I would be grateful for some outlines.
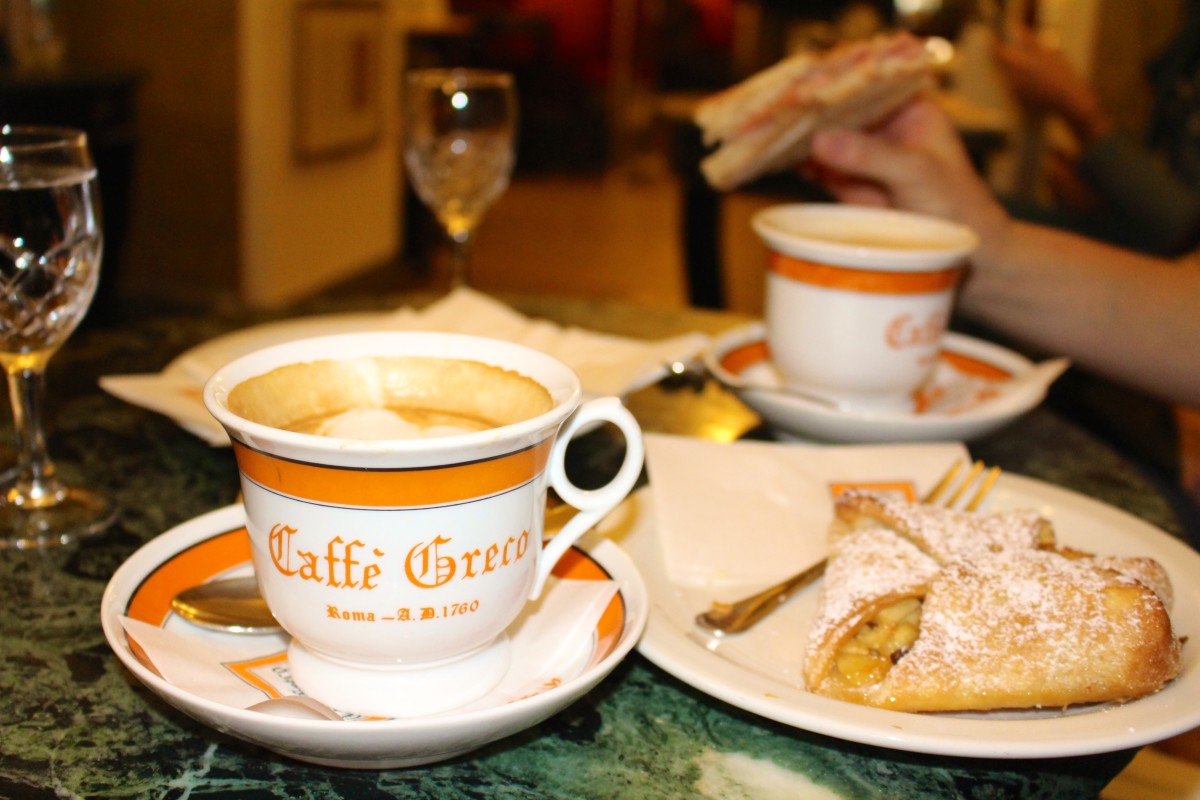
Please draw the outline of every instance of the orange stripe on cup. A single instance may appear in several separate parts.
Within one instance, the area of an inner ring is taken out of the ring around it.
[[[233,445],[239,468],[249,479],[270,490],[305,500],[335,505],[396,508],[450,504],[487,496],[524,484],[543,471],[554,440],[548,439],[532,447],[491,459],[440,466],[404,469],[361,469],[323,465],[285,459],[257,451],[235,441]]]
[[[939,270],[920,272],[903,272],[849,268],[814,262],[782,254],[775,251],[768,251],[768,270],[781,276],[795,281],[817,286],[855,292],[879,294],[929,294],[954,288],[962,269],[957,266]]]

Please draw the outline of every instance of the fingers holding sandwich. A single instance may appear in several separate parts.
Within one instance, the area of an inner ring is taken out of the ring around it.
[[[932,85],[937,58],[921,40],[904,31],[843,44],[822,53],[801,53],[790,57],[731,88],[703,100],[693,116],[707,143],[716,147],[700,166],[708,182],[717,190],[730,190],[764,175],[793,167],[807,159],[815,132],[832,128],[860,128],[874,125]]]
[[[900,108],[879,126],[868,130],[831,129],[815,133],[812,144],[811,161],[815,166],[814,176],[836,197],[845,202],[889,206],[957,221],[977,229],[987,229],[1004,213],[987,185],[976,171],[952,122],[942,109],[930,97],[919,97]]]

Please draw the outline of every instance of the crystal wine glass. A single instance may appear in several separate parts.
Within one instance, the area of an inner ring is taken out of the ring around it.
[[[406,76],[404,107],[405,161],[414,189],[426,206],[434,213],[448,237],[451,249],[451,287],[467,285],[474,235],[485,212],[507,187],[513,169],[518,112],[513,75],[498,71],[460,68],[412,70]]]
[[[5,369],[15,426],[18,466],[0,485],[0,547],[39,547],[69,542],[99,532],[113,519],[112,505],[102,496],[81,488],[65,486],[48,454],[43,424],[46,364],[81,321],[97,288],[102,248],[102,231],[95,170],[85,134],[77,130],[31,126],[1,126],[0,131],[0,363]]]

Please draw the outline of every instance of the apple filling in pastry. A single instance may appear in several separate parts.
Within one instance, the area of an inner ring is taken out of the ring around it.
[[[846,686],[857,688],[882,681],[889,671],[909,650],[919,635],[922,601],[916,598],[906,598],[884,608],[859,628],[855,635],[842,646],[836,659],[836,680]]]

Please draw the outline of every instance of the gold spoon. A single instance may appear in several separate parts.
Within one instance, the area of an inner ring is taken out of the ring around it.
[[[201,627],[222,632],[244,634],[264,634],[281,632],[282,628],[271,613],[258,588],[256,578],[251,576],[216,580],[183,590],[171,602],[172,610],[186,620]]]

